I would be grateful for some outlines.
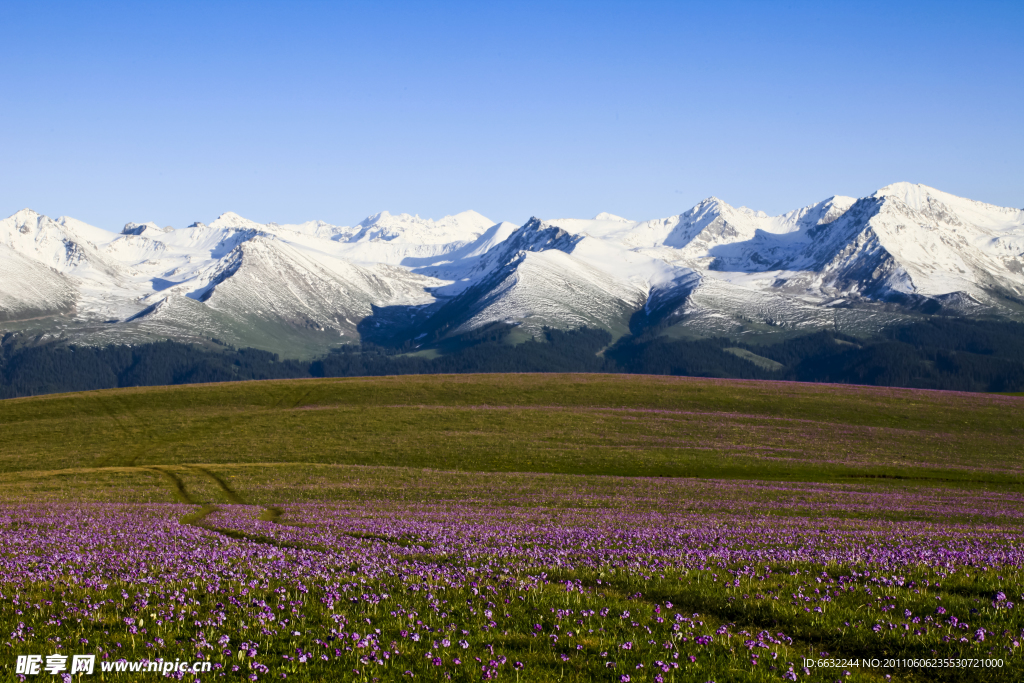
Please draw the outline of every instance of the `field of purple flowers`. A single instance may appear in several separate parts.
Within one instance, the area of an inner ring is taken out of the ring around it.
[[[1024,622],[1020,578],[1024,495],[997,492],[976,497],[971,515],[989,515],[992,523],[950,524],[941,518],[955,507],[958,492],[911,494],[901,490],[860,491],[898,516],[916,510],[920,520],[868,518],[855,491],[837,489],[818,515],[807,515],[807,495],[829,486],[795,486],[774,511],[759,505],[763,484],[648,480],[658,494],[647,502],[624,501],[594,478],[581,478],[569,503],[557,507],[515,490],[496,492],[491,502],[456,491],[449,500],[326,502],[279,506],[87,503],[38,505],[4,504],[0,511],[0,620],[8,663],[20,654],[95,654],[99,661],[209,660],[210,673],[169,676],[191,680],[476,680],[657,681],[896,680],[1019,680]],[[899,661],[952,659],[993,668],[928,668]],[[103,680],[126,680],[159,674],[106,673]],[[707,496],[709,485],[737,489]]]
[[[489,375],[266,382],[92,392],[0,401],[0,681],[181,679],[191,681],[556,681],[630,683],[761,681],[1016,681],[1023,680],[1024,400],[1014,397],[788,383],[614,376]],[[93,674],[75,669],[76,657],[95,657]],[[181,662],[202,664],[195,674],[178,670]]]

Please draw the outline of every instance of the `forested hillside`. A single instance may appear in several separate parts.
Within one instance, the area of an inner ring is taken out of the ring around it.
[[[14,333],[4,337],[0,346],[0,398],[117,387],[196,383],[259,379],[457,373],[526,372],[602,372],[784,380],[999,392],[1024,391],[1024,324],[936,318],[931,321],[890,329],[884,336],[867,340],[824,331],[767,344],[746,343],[728,338],[690,340],[651,336],[626,337],[613,344],[607,331],[587,329],[566,332],[548,329],[542,335],[518,344],[509,343],[514,326],[492,325],[425,352],[406,347],[346,346],[312,362],[283,359],[276,354],[254,349],[238,349],[212,341],[207,347],[167,341],[135,346],[90,347],[60,343],[34,344]]]

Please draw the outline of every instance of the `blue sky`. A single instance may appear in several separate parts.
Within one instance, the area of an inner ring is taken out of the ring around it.
[[[640,220],[680,213],[709,195],[776,214],[837,194],[860,196],[902,179],[995,204],[1024,207],[1024,3],[630,2],[454,3],[0,2],[0,93],[0,215],[28,207],[52,216],[69,215],[115,231],[128,220],[180,227],[231,210],[263,223],[316,219],[349,225],[380,209],[436,217],[472,208],[496,220],[523,222],[529,217],[590,217],[603,210]]]

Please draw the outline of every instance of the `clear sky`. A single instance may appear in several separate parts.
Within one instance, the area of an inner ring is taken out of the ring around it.
[[[231,210],[263,223],[317,219],[348,225],[382,209],[436,217],[472,208],[495,220],[591,216],[603,210],[638,220],[677,214],[709,195],[776,214],[838,194],[861,196],[901,179],[995,204],[1024,208],[1024,1],[1007,2],[537,2],[128,2],[0,2],[0,215],[28,207],[52,216],[69,215],[111,230],[136,220],[180,227]]]

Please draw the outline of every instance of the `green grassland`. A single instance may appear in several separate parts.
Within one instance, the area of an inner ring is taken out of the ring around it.
[[[1024,481],[1024,399],[1017,397],[865,387],[612,375],[531,375],[527,374],[296,380],[121,389],[0,401],[0,474],[25,476],[88,469],[112,487],[119,477],[140,476],[138,468],[189,465],[289,464],[352,465],[486,472],[532,472],[599,475],[740,478],[810,481],[867,480],[881,478],[1017,487]]]
[[[289,380],[106,390],[0,401],[0,503],[186,503],[181,521],[230,537],[299,552],[304,546],[281,540],[292,525],[288,504],[328,503],[333,515],[386,514],[389,509],[474,510],[552,525],[583,510],[660,514],[730,514],[789,522],[822,519],[821,529],[910,522],[967,530],[983,540],[993,533],[1019,535],[1024,521],[1024,397],[868,387],[622,375],[541,375],[521,374]],[[919,615],[934,613],[936,596],[917,588],[942,579],[944,605],[997,633],[1021,630],[1016,614],[988,605],[995,590],[1019,591],[1018,573],[987,566],[949,575],[922,566],[877,596],[837,588],[835,578],[863,568],[814,565],[792,563],[761,567],[730,584],[720,580],[718,568],[657,572],[548,568],[549,575],[525,601],[518,588],[495,594],[513,631],[467,636],[478,655],[489,643],[527,663],[521,680],[627,680],[654,680],[620,650],[619,669],[609,670],[600,653],[646,637],[640,625],[613,616],[669,602],[707,619],[707,629],[782,629],[794,639],[779,662],[828,653],[856,656],[935,656],[931,653],[982,651],[980,645],[950,645],[939,630],[916,642],[892,628],[876,636],[869,626],[893,619],[890,602]],[[569,665],[526,635],[555,609],[612,608],[613,617],[579,640],[582,654]],[[749,662],[740,636],[726,636],[708,651],[711,657],[664,680],[778,681],[785,670]],[[146,648],[123,635],[129,585],[114,582],[103,595],[120,610],[102,628],[65,623],[61,632],[109,649],[118,632],[118,654],[139,658]],[[898,680],[1017,680],[1018,650],[1006,654],[1008,667],[987,672],[888,670]],[[272,670],[298,680],[371,680],[368,673],[339,675],[336,663],[301,666],[286,659]],[[158,631],[168,644],[162,655],[185,658],[192,630],[167,621]],[[247,513],[277,524],[272,534],[230,526],[226,511],[240,505],[254,506]],[[473,622],[476,589],[451,590],[452,619]],[[378,619],[388,638],[400,638],[384,607],[350,607],[351,619]],[[828,586],[835,598],[826,619],[795,602]],[[318,633],[335,626],[313,596],[303,632]],[[261,649],[279,661],[293,644],[276,636],[261,639]],[[188,593],[204,616],[224,606],[192,585]],[[39,583],[24,592],[29,604],[53,599],[56,587]],[[427,616],[431,605],[418,592],[397,598]],[[884,670],[855,670],[851,680],[883,681]],[[284,582],[259,592],[268,601],[289,586]],[[576,595],[556,584],[567,579],[587,588]],[[366,535],[363,540],[408,546],[408,541]],[[76,586],[61,589],[76,602],[88,596]],[[429,661],[408,665],[429,681]],[[480,672],[471,665],[456,680],[477,680]],[[391,583],[372,584],[359,590],[396,591]],[[400,667],[383,679],[402,679]]]

